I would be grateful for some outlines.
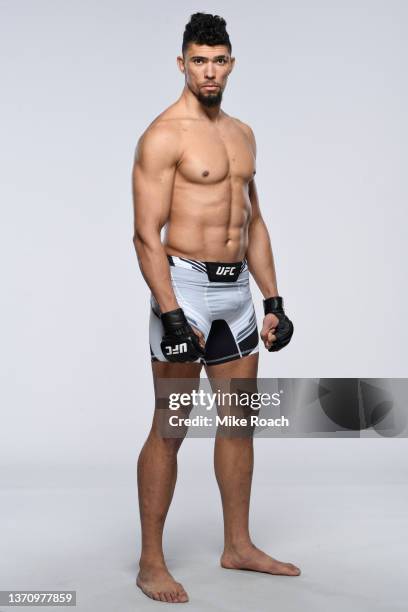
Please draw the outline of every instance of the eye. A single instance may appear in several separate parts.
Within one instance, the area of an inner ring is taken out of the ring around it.
[[[218,58],[218,59],[217,61],[222,63],[223,64],[227,63],[226,62],[225,58]]]
[[[196,57],[193,61],[194,64],[197,64],[199,61],[201,64],[202,60],[198,58],[197,58]]]

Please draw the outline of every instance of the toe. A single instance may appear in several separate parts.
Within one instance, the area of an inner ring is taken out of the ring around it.
[[[184,591],[178,594],[178,601],[181,602],[188,602],[189,600],[187,593]]]
[[[185,602],[189,601],[189,600],[188,596],[181,583],[178,583],[178,589],[177,594],[178,602]]]

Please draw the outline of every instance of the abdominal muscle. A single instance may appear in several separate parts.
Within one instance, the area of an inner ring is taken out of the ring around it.
[[[227,263],[232,263],[243,260],[245,256],[247,245],[247,241],[240,231],[234,228],[227,231],[210,228],[204,228],[193,230],[189,228],[175,227],[169,226],[164,245],[167,254],[202,261],[215,261]]]
[[[218,190],[213,186],[211,194],[208,185],[204,193],[198,193],[196,198],[190,189],[190,198],[186,192],[182,198],[174,198],[171,208],[170,217],[165,229],[163,244],[167,254],[203,261],[215,261],[229,263],[240,261],[244,259],[248,244],[248,227],[251,209],[248,195],[242,187],[236,190],[228,189],[230,193],[226,194],[214,193]]]

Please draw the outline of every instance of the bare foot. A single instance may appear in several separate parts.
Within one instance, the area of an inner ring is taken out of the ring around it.
[[[220,561],[222,567],[228,569],[242,569],[263,572],[278,575],[297,576],[301,573],[300,569],[291,563],[286,563],[278,561],[257,548],[254,545],[250,544],[238,549],[232,549],[224,552]]]
[[[172,603],[184,603],[189,601],[188,596],[181,583],[176,582],[165,566],[161,567],[145,568],[140,570],[136,580],[136,584],[143,592],[147,596],[157,601]]]

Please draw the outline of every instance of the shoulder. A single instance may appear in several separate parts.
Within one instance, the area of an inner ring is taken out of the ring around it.
[[[153,157],[164,158],[173,158],[177,160],[180,152],[179,147],[180,140],[179,137],[179,127],[175,121],[166,119],[165,117],[160,116],[155,118],[140,136],[137,142],[135,156],[136,160],[141,161],[149,159]]]
[[[247,124],[235,117],[231,117],[231,119],[241,131],[243,131],[246,136],[255,152],[256,149],[256,142],[254,133],[251,127]]]
[[[166,117],[163,113],[152,121],[140,136],[138,143],[143,146],[151,146],[165,144],[177,139],[177,133],[179,129],[178,122],[171,118]]]

